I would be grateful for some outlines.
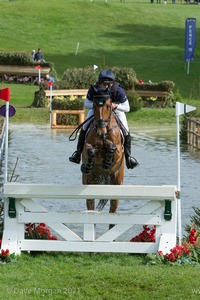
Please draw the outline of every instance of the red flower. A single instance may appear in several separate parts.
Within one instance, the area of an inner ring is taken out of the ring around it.
[[[26,233],[26,237],[30,239],[45,239],[50,240],[52,239],[57,240],[57,237],[55,236],[51,236],[51,233],[49,228],[47,228],[45,223],[39,223],[36,227],[36,224],[34,223],[30,223],[26,224],[26,230],[25,228]]]
[[[4,250],[2,248],[1,253],[1,257],[4,258],[9,256],[10,254],[10,253],[8,249]]]
[[[141,233],[131,239],[130,242],[154,242],[156,241],[155,234],[156,230],[156,226],[154,225],[153,229],[150,229],[147,225],[143,225],[143,229],[144,229]]]
[[[190,230],[190,234],[194,236],[196,233],[196,229],[194,228]]]
[[[189,236],[189,240],[190,244],[195,244],[197,240],[197,237],[191,236]]]

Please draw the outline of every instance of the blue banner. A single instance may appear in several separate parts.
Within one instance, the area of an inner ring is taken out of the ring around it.
[[[190,61],[194,59],[194,53],[196,45],[196,18],[188,18],[186,19],[185,30],[185,62]]]

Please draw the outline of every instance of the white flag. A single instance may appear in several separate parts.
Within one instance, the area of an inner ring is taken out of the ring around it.
[[[98,69],[98,66],[96,65],[93,66],[95,72],[96,69]]]
[[[176,102],[176,116],[178,116],[192,111],[196,110],[196,107],[185,104],[178,102]]]

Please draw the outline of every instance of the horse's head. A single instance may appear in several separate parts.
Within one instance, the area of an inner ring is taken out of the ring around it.
[[[112,105],[110,95],[110,89],[99,86],[93,86],[94,97],[93,98],[94,113],[94,117],[97,129],[97,133],[101,138],[105,138],[107,134],[107,126],[110,121],[112,112]]]

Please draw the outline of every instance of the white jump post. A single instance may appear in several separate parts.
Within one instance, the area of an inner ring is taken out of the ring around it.
[[[6,183],[4,186],[4,201],[5,205],[4,210],[5,217],[4,222],[4,228],[2,244],[2,249],[9,249],[11,253],[19,254],[23,251],[54,251],[77,252],[105,252],[128,253],[155,253],[159,251],[166,253],[176,245],[177,227],[177,200],[176,196],[177,190],[176,186],[133,186],[127,185],[121,186],[105,185],[83,185],[79,186],[32,184]],[[114,214],[106,212],[84,211],[70,212],[49,212],[34,199],[60,199],[64,201],[75,201],[78,199],[114,199],[118,198],[122,201],[127,200],[141,200],[142,205],[135,212],[118,212]],[[156,243],[149,242],[141,243],[131,242],[120,238],[129,230],[133,229],[135,225],[156,225]],[[25,223],[44,223],[53,230],[59,236],[59,240],[35,240],[25,239]],[[82,233],[78,234],[68,226],[73,224],[79,224],[83,226]],[[104,231],[97,235],[96,228],[100,224],[106,224]],[[107,224],[116,224],[113,228],[109,230]]]

